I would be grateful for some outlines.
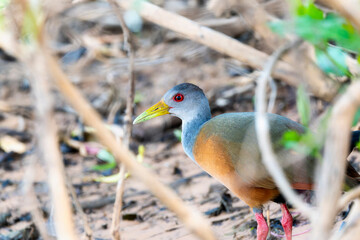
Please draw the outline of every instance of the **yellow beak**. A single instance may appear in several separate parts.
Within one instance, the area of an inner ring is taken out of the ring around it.
[[[151,107],[141,114],[134,120],[133,124],[135,124],[146,121],[153,118],[164,115],[169,114],[169,111],[170,107],[166,104],[165,104],[164,100],[161,100],[161,101]]]

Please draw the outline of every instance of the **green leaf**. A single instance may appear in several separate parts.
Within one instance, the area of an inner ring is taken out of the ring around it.
[[[111,153],[104,149],[102,149],[97,153],[96,157],[105,162],[110,163],[116,163],[116,161],[114,157]]]
[[[344,53],[341,49],[336,47],[328,46],[325,51],[324,51],[320,49],[316,48],[316,61],[318,66],[326,73],[332,73],[338,76],[344,76],[348,74],[349,74],[348,68],[346,62],[346,53]]]
[[[141,163],[143,163],[145,152],[145,146],[143,145],[139,145],[138,149],[138,153],[136,157],[138,162]]]
[[[96,157],[105,162],[106,162],[106,164],[96,165],[91,168],[92,170],[103,171],[115,168],[117,164],[116,165],[116,161],[114,157],[111,153],[104,149],[102,149],[97,153]]]
[[[356,145],[356,146],[358,149],[359,151],[360,149],[360,140]]]
[[[320,9],[316,7],[314,3],[311,3],[306,6],[308,7],[305,7],[306,14],[312,18],[315,19],[322,19],[324,18],[324,14]]]
[[[175,136],[178,140],[180,143],[181,141],[182,131],[179,129],[175,129],[173,132]]]
[[[301,136],[300,135],[297,131],[291,130],[290,130],[286,132],[285,133],[283,136],[283,140],[286,141],[294,141],[298,142],[299,141]]]
[[[304,15],[306,11],[305,8],[305,7],[302,1],[300,0],[292,0],[294,1],[290,1],[291,6],[292,10],[294,13],[294,15],[299,16]]]
[[[100,165],[96,165],[90,168],[93,170],[99,171],[103,171],[113,169],[116,167],[116,162],[112,163],[108,163]]]
[[[360,120],[360,107],[355,114],[352,124],[353,128]]]
[[[300,134],[297,132],[293,130],[291,130],[286,132],[285,132],[282,137],[281,142],[284,147],[288,149],[293,149],[295,145],[297,145],[301,138]]]
[[[144,95],[142,93],[138,92],[136,92],[134,98],[134,103],[136,104],[142,102],[143,98],[144,100]]]
[[[283,36],[286,32],[293,33],[306,40],[318,47],[322,46],[326,46],[329,41],[333,41],[339,46],[345,49],[359,53],[360,51],[360,35],[349,22],[340,16],[333,13],[325,14],[312,3],[303,6],[302,3],[298,3],[296,15],[293,21],[281,22],[273,22],[269,24],[270,28],[275,32]]]
[[[267,23],[267,24],[270,29],[274,32],[278,34],[278,35],[283,37],[283,35],[284,37],[287,30],[286,26],[284,21],[280,20],[275,20],[273,21]]]
[[[120,179],[120,173],[118,173],[108,176],[103,176],[93,179],[97,182],[110,183],[115,183],[119,181]]]
[[[32,36],[36,35],[38,29],[37,28],[36,18],[35,17],[33,12],[31,8],[28,7],[25,12],[24,15],[24,17],[22,29],[22,36],[26,39],[27,39]]]
[[[306,131],[305,133],[301,134],[293,130],[289,130],[283,134],[281,142],[283,146],[287,149],[291,149],[295,151],[303,154],[312,156],[319,159],[321,158],[321,155],[322,143],[317,136],[318,135],[314,135],[311,131],[307,130]]]
[[[10,2],[10,0],[0,0],[0,30],[3,30],[4,29],[5,19],[5,10],[8,5]]]
[[[297,106],[298,112],[300,116],[300,121],[304,126],[308,126],[309,124],[311,111],[310,108],[310,99],[305,90],[304,86],[300,85],[297,90]]]

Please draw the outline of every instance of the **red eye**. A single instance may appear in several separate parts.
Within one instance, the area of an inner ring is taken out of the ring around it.
[[[179,94],[174,95],[173,100],[176,102],[180,102],[184,100],[184,96],[182,94],[178,93]]]

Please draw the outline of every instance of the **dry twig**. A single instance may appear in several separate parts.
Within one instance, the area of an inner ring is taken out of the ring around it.
[[[126,25],[122,16],[120,8],[114,0],[108,0],[112,8],[120,22],[123,31],[124,41],[125,48],[129,57],[129,63],[128,67],[129,75],[129,85],[126,108],[125,123],[125,132],[124,136],[123,143],[125,147],[129,147],[132,129],[132,123],[133,107],[135,88],[134,58],[135,58],[134,50],[130,32]],[[114,240],[120,240],[120,231],[119,233],[120,218],[122,206],[122,201],[124,188],[125,167],[123,163],[120,168],[119,175],[119,180],[117,184],[115,201],[112,219],[111,229],[112,235]]]
[[[65,181],[65,171],[61,155],[59,150],[56,124],[53,115],[53,100],[50,92],[49,79],[47,75],[47,65],[46,60],[42,54],[34,53],[26,59],[25,63],[28,68],[31,75],[33,90],[36,100],[35,104],[37,115],[37,125],[36,130],[37,144],[40,157],[44,162],[48,173],[48,182],[55,213],[54,215],[56,232],[58,239],[71,240],[77,239],[74,227],[73,217],[71,210],[71,206]]]
[[[75,208],[77,213],[79,213],[82,219],[84,227],[85,235],[86,233],[86,238],[89,240],[93,239],[93,232],[89,224],[88,219],[79,201],[74,188],[72,185],[71,181],[69,176],[66,176],[66,181],[67,187],[72,197]]]
[[[304,202],[300,199],[298,195],[293,191],[282,169],[276,159],[276,156],[272,148],[269,131],[269,124],[266,115],[266,85],[268,80],[277,61],[282,54],[300,42],[296,41],[289,44],[283,46],[276,50],[265,66],[264,70],[258,80],[258,84],[256,90],[256,107],[257,113],[255,122],[256,124],[256,131],[263,162],[270,174],[272,176],[280,190],[284,195],[290,203],[291,203],[311,219],[312,215],[312,211],[310,207]]]
[[[49,239],[46,229],[45,220],[42,215],[40,208],[38,199],[37,199],[33,183],[34,185],[35,167],[36,159],[31,157],[30,157],[27,162],[28,162],[27,168],[25,174],[24,174],[22,190],[23,190],[23,195],[26,196],[25,199],[25,205],[30,208],[30,212],[34,223],[39,232],[42,239],[47,240]]]
[[[337,213],[338,208],[336,207],[341,194],[341,191],[345,174],[346,158],[348,153],[350,134],[350,130],[354,115],[357,110],[360,106],[360,80],[354,80],[348,87],[346,92],[338,100],[334,105],[332,115],[329,124],[326,138],[325,147],[324,158],[320,174],[317,180],[317,202],[318,210],[313,223],[314,224],[312,238],[320,240],[324,239],[329,239],[334,220]]]

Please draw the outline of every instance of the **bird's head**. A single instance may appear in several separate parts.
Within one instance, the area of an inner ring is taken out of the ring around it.
[[[140,123],[156,117],[168,114],[176,116],[184,120],[190,117],[195,116],[200,113],[202,109],[210,112],[209,107],[208,101],[205,95],[201,89],[197,86],[193,84],[188,83],[184,83],[176,86],[166,92],[161,101],[151,107],[141,114],[134,120],[134,124]]]

